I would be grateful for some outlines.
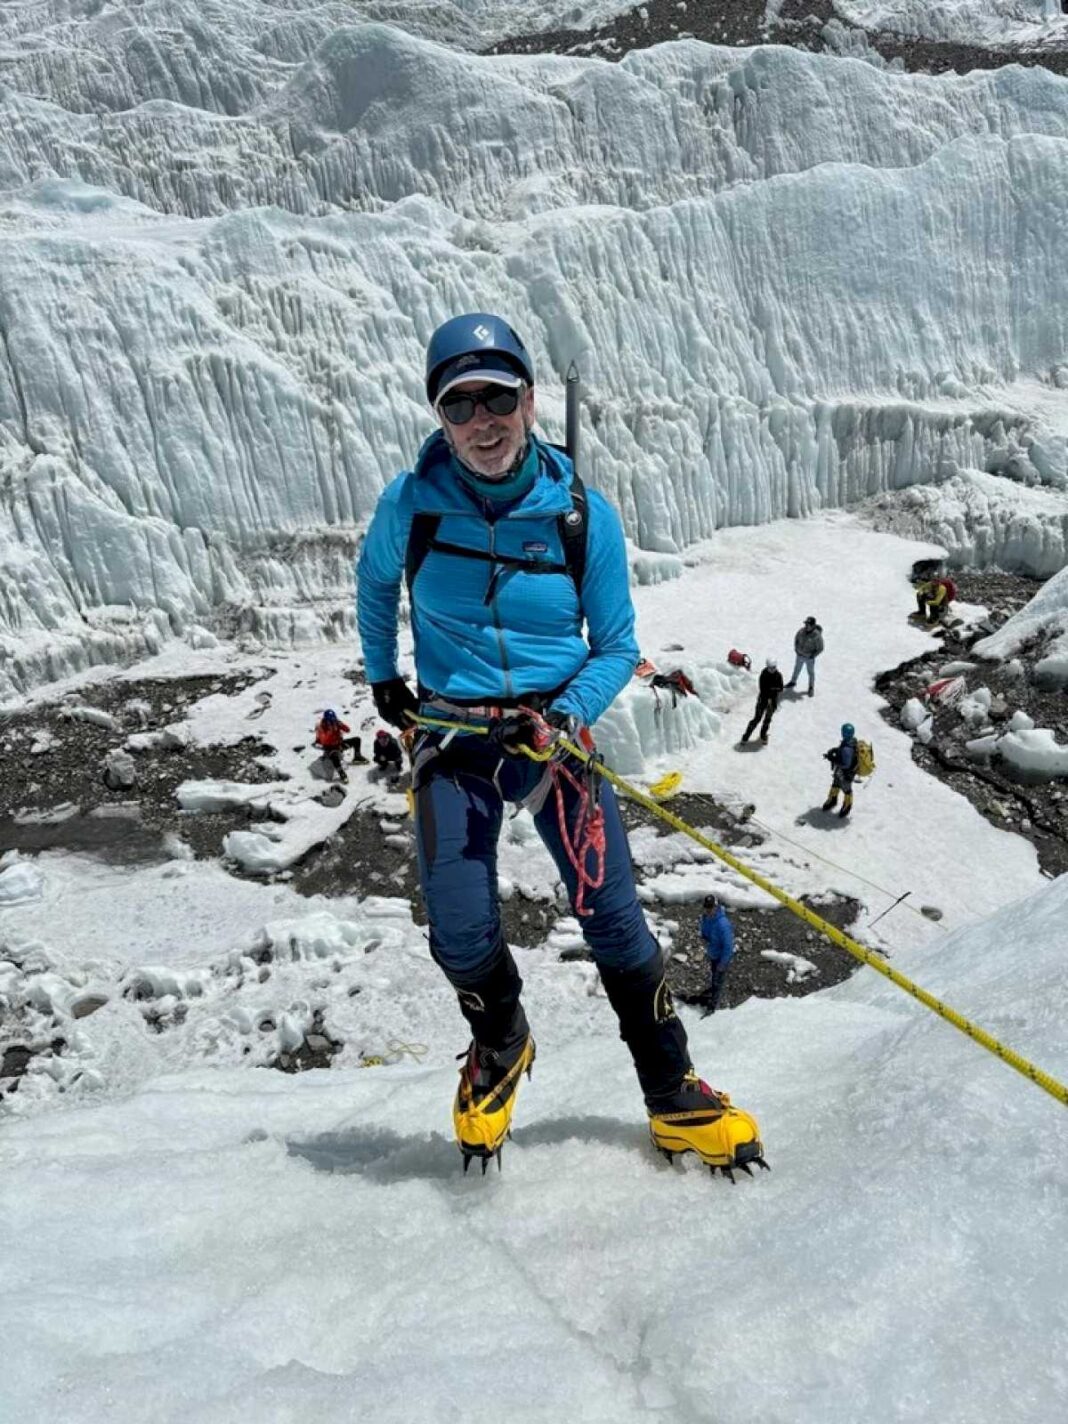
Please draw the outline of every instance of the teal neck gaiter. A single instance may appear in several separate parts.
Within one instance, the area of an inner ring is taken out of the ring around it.
[[[452,461],[453,469],[466,488],[479,497],[501,504],[518,500],[527,494],[534,484],[539,468],[539,456],[533,440],[528,439],[525,456],[515,470],[504,479],[492,480],[480,476],[469,469],[453,454]]]

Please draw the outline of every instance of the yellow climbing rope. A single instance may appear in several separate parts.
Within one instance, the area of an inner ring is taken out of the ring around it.
[[[362,1052],[357,1066],[362,1068],[384,1066],[401,1060],[408,1055],[417,1063],[421,1063],[429,1050],[427,1045],[414,1042],[410,1043],[399,1039],[391,1039],[386,1044],[382,1054]]]
[[[614,772],[602,761],[568,739],[560,738],[552,749],[562,748],[583,762],[593,762],[598,773],[630,800],[643,807],[666,824],[689,837],[747,880],[767,893],[827,939],[881,974],[925,1006],[1038,1086],[1063,1105],[1068,1106],[1068,1087],[890,966],[881,955],[868,949],[742,862],[729,851],[701,833]],[[420,725],[482,735],[486,735],[487,727],[419,716],[416,720]],[[545,760],[544,755],[529,753],[537,760]]]

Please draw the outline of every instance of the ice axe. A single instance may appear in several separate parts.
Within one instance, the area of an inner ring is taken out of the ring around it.
[[[575,361],[571,360],[565,378],[565,449],[574,466],[577,470],[579,455],[581,383],[581,377]]]

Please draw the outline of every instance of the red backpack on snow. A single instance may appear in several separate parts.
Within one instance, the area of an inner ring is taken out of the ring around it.
[[[749,656],[733,648],[728,652],[727,659],[728,663],[734,666],[741,666],[747,670],[751,670],[751,660]]]

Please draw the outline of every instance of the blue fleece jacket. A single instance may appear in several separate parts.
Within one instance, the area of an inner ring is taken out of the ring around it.
[[[552,706],[592,725],[630,680],[638,655],[623,532],[617,512],[596,490],[589,490],[586,563],[581,598],[568,574],[529,574],[519,569],[429,550],[416,576],[412,593],[416,667],[420,685],[447,698],[496,700],[565,687]],[[425,442],[413,471],[400,474],[382,493],[366,537],[357,569],[357,616],[368,681],[377,682],[397,676],[398,604],[413,513],[442,515],[436,538],[442,542],[534,560],[564,563],[557,518],[571,508],[571,463],[565,455],[535,438],[540,467],[531,489],[502,510],[471,492],[461,479],[444,437],[438,431]],[[494,571],[497,575],[489,603],[485,600]]]
[[[731,923],[721,904],[713,912],[703,914],[700,924],[700,931],[705,947],[705,952],[711,964],[725,970],[734,955],[734,935]]]

